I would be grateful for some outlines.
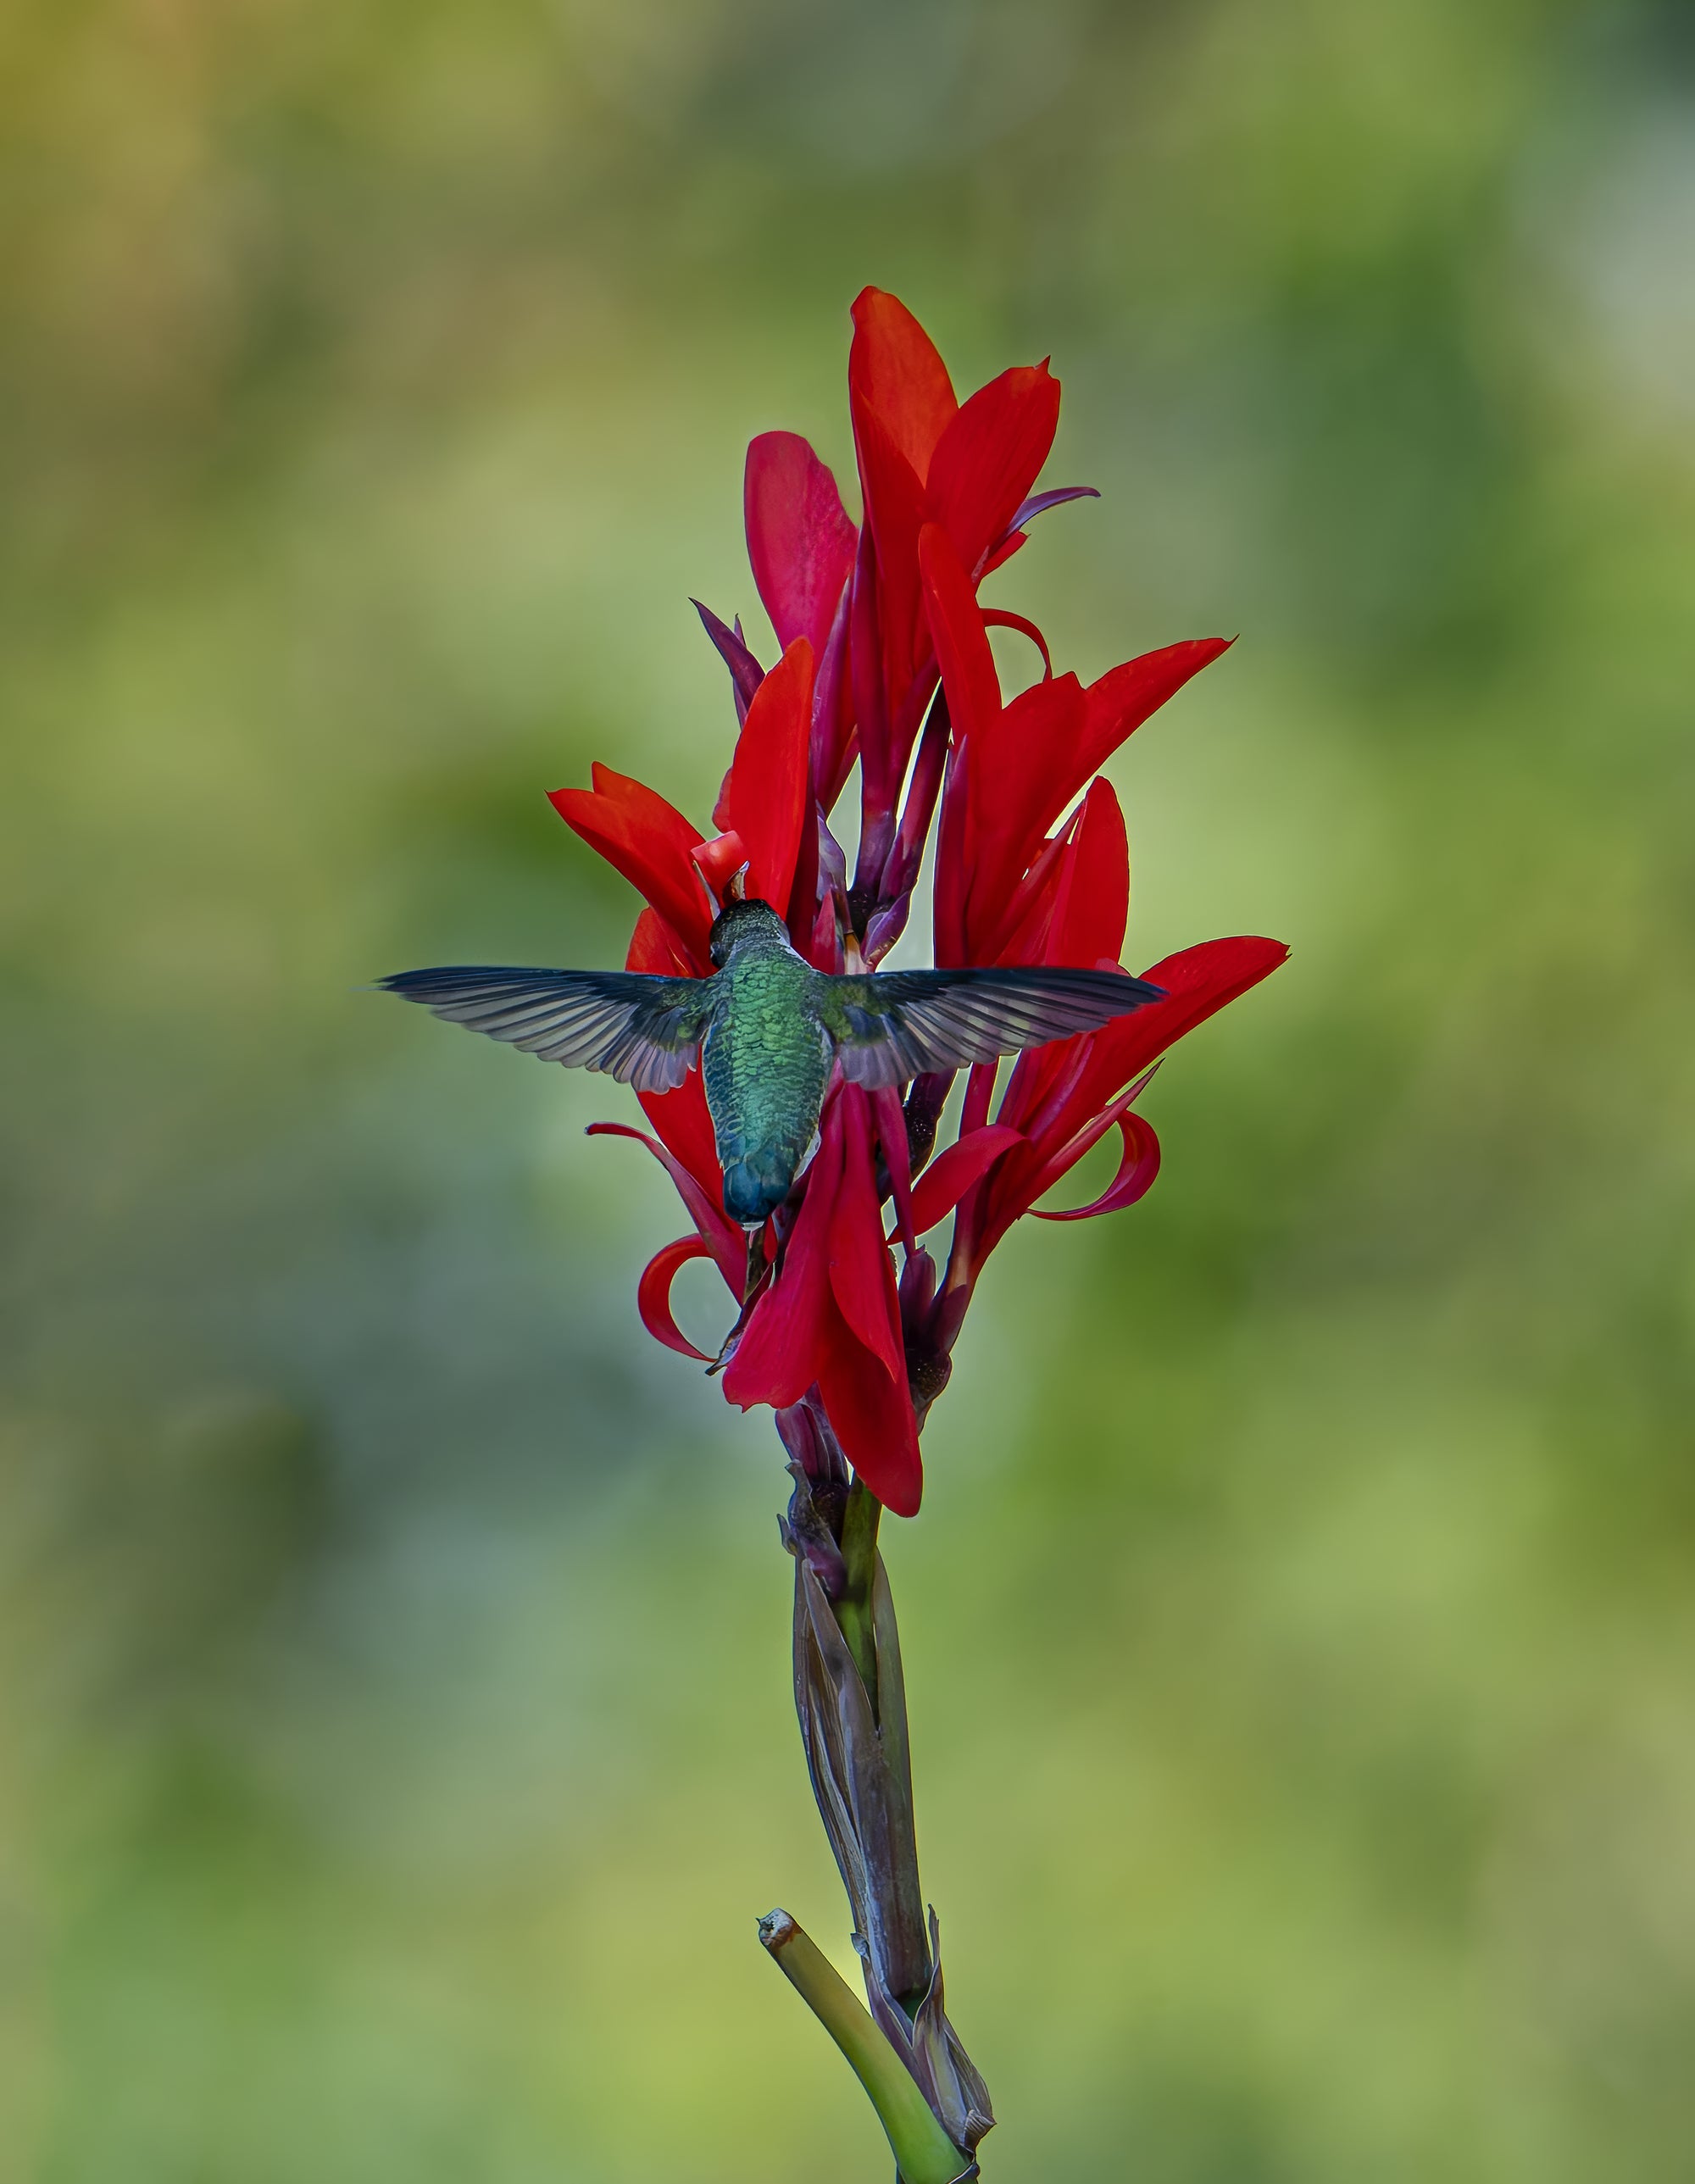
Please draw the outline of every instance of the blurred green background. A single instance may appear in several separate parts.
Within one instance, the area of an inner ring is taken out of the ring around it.
[[[962,387],[1051,352],[1067,396],[1051,479],[1106,493],[1047,518],[991,595],[1036,613],[1083,671],[1190,634],[1242,640],[1116,762],[1137,859],[1131,961],[1230,930],[1285,937],[1291,966],[1179,1051],[1149,1096],[1168,1168],[1136,1213],[1077,1230],[1025,1223],[997,1258],[928,1435],[926,1509],[888,1545],[907,1646],[925,1879],[943,1916],[952,2013],[997,2098],[994,2179],[1134,2176],[1151,2184],[1658,2184],[1695,2171],[1695,1446],[1690,710],[1695,677],[1695,25],[1687,8],[1530,0],[13,0],[0,15],[0,897],[6,931],[0,1514],[0,2173],[33,2184],[433,2184],[865,2179],[889,2167],[870,2112],[753,1936],[778,1901],[851,1962],[790,1714],[776,1440],[638,1329],[634,1277],[683,1217],[638,1150],[580,1135],[627,1095],[456,1035],[355,987],[435,960],[616,961],[635,904],[542,800],[601,756],[705,816],[733,723],[689,593],[763,632],[739,536],[744,443],[778,424],[808,432],[846,477],[846,305],[867,280],[896,289],[933,330]]]

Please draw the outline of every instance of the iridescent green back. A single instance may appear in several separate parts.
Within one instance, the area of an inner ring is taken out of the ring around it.
[[[794,951],[774,916],[738,935],[733,954],[718,978],[723,992],[703,1043],[701,1068],[722,1164],[764,1152],[792,1175],[811,1145],[831,1061],[819,1012],[820,976]]]

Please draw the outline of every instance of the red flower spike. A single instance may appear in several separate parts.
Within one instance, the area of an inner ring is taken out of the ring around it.
[[[771,432],[755,437],[747,451],[744,493],[746,538],[755,582],[783,649],[804,636],[821,660],[855,560],[857,531],[845,512],[834,477],[803,437],[786,432]]]
[[[644,785],[597,766],[590,789],[557,792],[555,808],[646,897],[627,956],[633,971],[705,977],[711,912],[740,867],[820,969],[844,967],[833,882],[845,883],[839,846],[821,826],[859,756],[864,792],[852,906],[861,961],[873,964],[905,926],[934,824],[935,961],[1107,967],[1120,957],[1129,900],[1128,841],[1117,794],[1096,770],[1141,723],[1226,646],[1218,638],[1173,645],[1115,667],[1089,688],[1055,668],[1040,629],[1019,614],[978,606],[977,584],[1018,550],[1033,517],[1091,488],[1031,489],[1054,439],[1060,389],[1045,364],[1005,371],[961,405],[934,345],[897,298],[869,288],[856,301],[849,395],[865,519],[856,532],[828,468],[798,435],[767,432],[750,445],[743,495],[750,563],[784,655],[765,676],[739,629],[701,615],[733,678],[742,731],[715,811],[711,842]],[[1158,1174],[1159,1141],[1134,1106],[1161,1054],[1285,959],[1280,944],[1248,937],[1181,951],[1148,973],[1166,997],[1084,1035],[1023,1053],[1008,1072],[994,1121],[998,1065],[973,1065],[964,1080],[959,1134],[913,1181],[900,1095],[836,1082],[824,1102],[817,1152],[763,1241],[771,1275],[739,1319],[722,1384],[729,1401],[789,1412],[806,1401],[869,1488],[896,1514],[916,1513],[923,1490],[917,1422],[941,1388],[981,1263],[1018,1217],[1081,1221],[1134,1205]],[[674,1092],[639,1095],[653,1134],[605,1124],[598,1132],[638,1138],[670,1173],[697,1229],[657,1253],[641,1277],[637,1303],[655,1340],[697,1361],[704,1355],[677,1326],[670,1292],[683,1266],[710,1255],[738,1301],[746,1287],[746,1238],[723,1213],[715,1130],[698,1069]],[[1037,1201],[1114,1128],[1123,1146],[1113,1181],[1086,1206],[1049,1210]],[[1040,652],[1042,678],[1004,700],[987,631],[1016,629]],[[954,1072],[914,1092],[926,1150]],[[953,1214],[955,1234],[945,1279],[917,1239]],[[898,1288],[890,1245],[899,1238],[906,1255]]]
[[[746,893],[766,901],[786,918],[805,829],[811,813],[810,775],[813,654],[807,638],[796,638],[760,684],[738,741],[726,800],[733,829],[742,838],[750,862]],[[806,906],[808,927],[813,910],[810,899]]]
[[[975,576],[1003,537],[1050,453],[1057,425],[1061,389],[1045,364],[1009,370],[971,396],[951,420],[938,441],[925,476],[932,516],[946,528],[965,568]]]
[[[710,1363],[711,1359],[685,1336],[677,1326],[670,1304],[670,1294],[677,1273],[688,1262],[711,1256],[706,1243],[696,1234],[665,1245],[646,1267],[638,1285],[638,1312],[649,1333],[671,1350],[701,1362]]]
[[[851,306],[855,331],[848,365],[849,401],[856,427],[861,414],[878,417],[893,444],[923,483],[934,448],[960,408],[945,363],[913,314],[893,295],[867,286]]]
[[[682,942],[697,973],[705,971],[711,911],[690,855],[701,837],[689,822],[661,797],[644,785],[597,763],[593,766],[591,790],[565,788],[550,793],[549,800],[570,826],[639,890]]]

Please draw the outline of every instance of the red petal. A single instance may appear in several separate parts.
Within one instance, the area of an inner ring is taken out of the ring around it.
[[[1001,1155],[1025,1140],[1017,1128],[990,1124],[959,1139],[937,1157],[923,1173],[913,1190],[913,1227],[922,1235],[945,1218]]]
[[[745,1277],[746,1258],[741,1230],[714,1204],[687,1167],[659,1140],[628,1125],[603,1123],[588,1126],[586,1135],[616,1135],[644,1144],[671,1176],[733,1294],[739,1297]]]
[[[853,566],[857,533],[844,509],[834,476],[805,439],[791,432],[774,432],[758,436],[749,445],[744,476],[744,515],[750,559],[757,589],[783,649],[797,637],[806,637],[821,659],[842,592]]]
[[[1039,626],[1028,618],[1006,609],[983,609],[980,614],[985,628],[1002,627],[1015,630],[1027,638],[1040,653],[1043,660],[1045,679],[1051,679],[1053,673],[1051,657],[1045,638]]]
[[[721,904],[724,900],[729,882],[744,864],[750,863],[750,855],[740,833],[732,828],[699,845],[692,854],[693,861],[709,889]]]
[[[1286,960],[1289,950],[1282,942],[1256,937],[1231,937],[1192,946],[1158,962],[1143,975],[1167,990],[1167,998],[1111,1023],[1092,1037],[1088,1068],[1077,1092],[1066,1102],[1067,1119],[1096,1108],[1191,1030],[1270,974]]]
[[[705,1099],[703,1081],[698,1067],[691,1071],[681,1086],[669,1092],[638,1094],[641,1106],[665,1147],[689,1171],[708,1202],[721,1208],[722,1180],[716,1153],[716,1134]]]
[[[686,819],[656,793],[639,783],[596,763],[591,790],[560,789],[549,798],[561,816],[644,895],[700,963],[704,963],[711,911],[689,854],[702,838]]]
[[[692,1234],[665,1246],[646,1266],[638,1286],[638,1306],[644,1325],[654,1337],[672,1350],[703,1362],[711,1362],[709,1357],[679,1331],[672,1312],[669,1295],[677,1271],[689,1261],[710,1256],[708,1247],[698,1234]]]
[[[884,1506],[899,1516],[916,1516],[922,1498],[923,1473],[913,1406],[903,1366],[897,1379],[892,1379],[878,1361],[858,1345],[844,1323],[838,1321],[817,1373],[821,1396],[839,1440],[853,1468]]]
[[[879,1361],[889,1376],[905,1381],[904,1351],[892,1259],[884,1240],[880,1207],[875,1184],[867,1100],[859,1087],[845,1087],[834,1104],[842,1144],[842,1179],[831,1214],[829,1246],[830,1285],[841,1314],[861,1346]]]
[[[1075,752],[1084,732],[1086,712],[1083,690],[1074,674],[1067,673],[1030,687],[1010,701],[973,753],[966,850],[973,868],[967,892],[967,931],[969,961],[989,961],[1019,881],[1045,838],[1048,828],[1075,791]]]
[[[1021,1058],[1002,1104],[1001,1120],[1023,1118],[1032,1142],[1029,1153],[1014,1153],[990,1181],[980,1228],[979,1258],[1112,1121],[1112,1098],[1175,1042],[1277,968],[1289,953],[1282,943],[1243,936],[1202,944],[1157,963],[1145,975],[1168,990],[1165,1000],[1148,1005],[1081,1039]]]
[[[675,933],[657,912],[650,907],[640,911],[626,956],[626,969],[644,974],[663,976],[698,976],[699,972]]]
[[[639,1102],[665,1147],[689,1171],[709,1203],[721,1203],[722,1176],[716,1156],[715,1131],[705,1101],[703,1082],[698,1067],[691,1070],[682,1086],[666,1093],[638,1093]],[[672,933],[650,908],[641,912],[626,957],[627,969],[648,975],[695,975]]]
[[[791,644],[760,686],[739,739],[728,786],[728,804],[734,831],[740,835],[750,863],[746,889],[786,916],[807,806],[813,657],[810,643],[802,637]]]
[[[1008,964],[1032,964],[1044,962],[1053,907],[1066,857],[1081,813],[1080,806],[1036,851],[1020,881],[1011,892],[1006,908],[995,937],[994,961]]]
[[[1112,1184],[1097,1200],[1080,1208],[1051,1211],[1031,1207],[1037,1217],[1054,1221],[1073,1221],[1097,1217],[1129,1207],[1146,1194],[1159,1173],[1160,1145],[1152,1127],[1140,1116],[1127,1111],[1116,1119],[1123,1138],[1123,1156]]]
[[[882,710],[891,715],[906,693],[921,650],[927,649],[923,638],[917,542],[927,510],[921,479],[878,416],[856,415],[855,426],[867,531],[873,546],[881,664],[885,694]],[[873,709],[863,704],[859,707],[861,737],[868,750],[878,752]],[[856,641],[863,647],[864,635],[856,632]]]
[[[917,549],[931,631],[947,696],[956,742],[990,731],[1001,710],[1000,687],[987,635],[967,576],[947,533],[938,525],[926,525],[919,536]]]
[[[856,330],[848,361],[850,397],[856,432],[861,411],[875,416],[922,482],[925,478],[934,449],[959,408],[951,382],[939,354],[912,314],[893,295],[867,286],[851,307]]]
[[[1057,429],[1061,389],[1045,364],[1008,370],[969,398],[954,415],[934,448],[925,479],[933,512],[946,527],[967,571],[974,572],[1002,537],[1047,457]]]
[[[836,1315],[829,1286],[831,1217],[841,1177],[842,1145],[839,1124],[829,1118],[809,1173],[806,1192],[778,1276],[756,1306],[723,1378],[726,1398],[744,1409],[765,1402],[778,1409],[799,1400],[818,1376],[819,1359]]]
[[[1075,830],[1062,857],[1044,960],[1049,965],[1090,968],[1118,963],[1123,949],[1129,900],[1129,844],[1122,810],[1112,783],[1097,777],[1085,798]]]
[[[917,1234],[912,1219],[913,1201],[910,1141],[899,1091],[890,1087],[878,1089],[868,1094],[878,1140],[882,1149],[897,1217],[897,1228],[909,1255],[916,1250]]]
[[[1196,673],[1227,649],[1233,639],[1185,640],[1112,668],[1087,690],[1088,723],[1077,760],[1078,772],[1065,800],[1092,775],[1130,734]]]

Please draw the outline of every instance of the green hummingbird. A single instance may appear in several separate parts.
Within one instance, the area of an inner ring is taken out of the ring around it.
[[[949,1072],[1081,1033],[1163,997],[1162,989],[1120,972],[998,967],[828,974],[815,970],[793,946],[783,919],[762,900],[731,899],[710,928],[711,978],[695,978],[608,972],[488,967],[441,967],[393,975],[380,985],[452,1021],[560,1064],[603,1072],[640,1091],[658,1093],[680,1087],[698,1058],[716,1136],[726,1214],[752,1232],[783,1204],[817,1143],[821,1108],[834,1065],[847,1080],[871,1088],[895,1086],[925,1072]]]

